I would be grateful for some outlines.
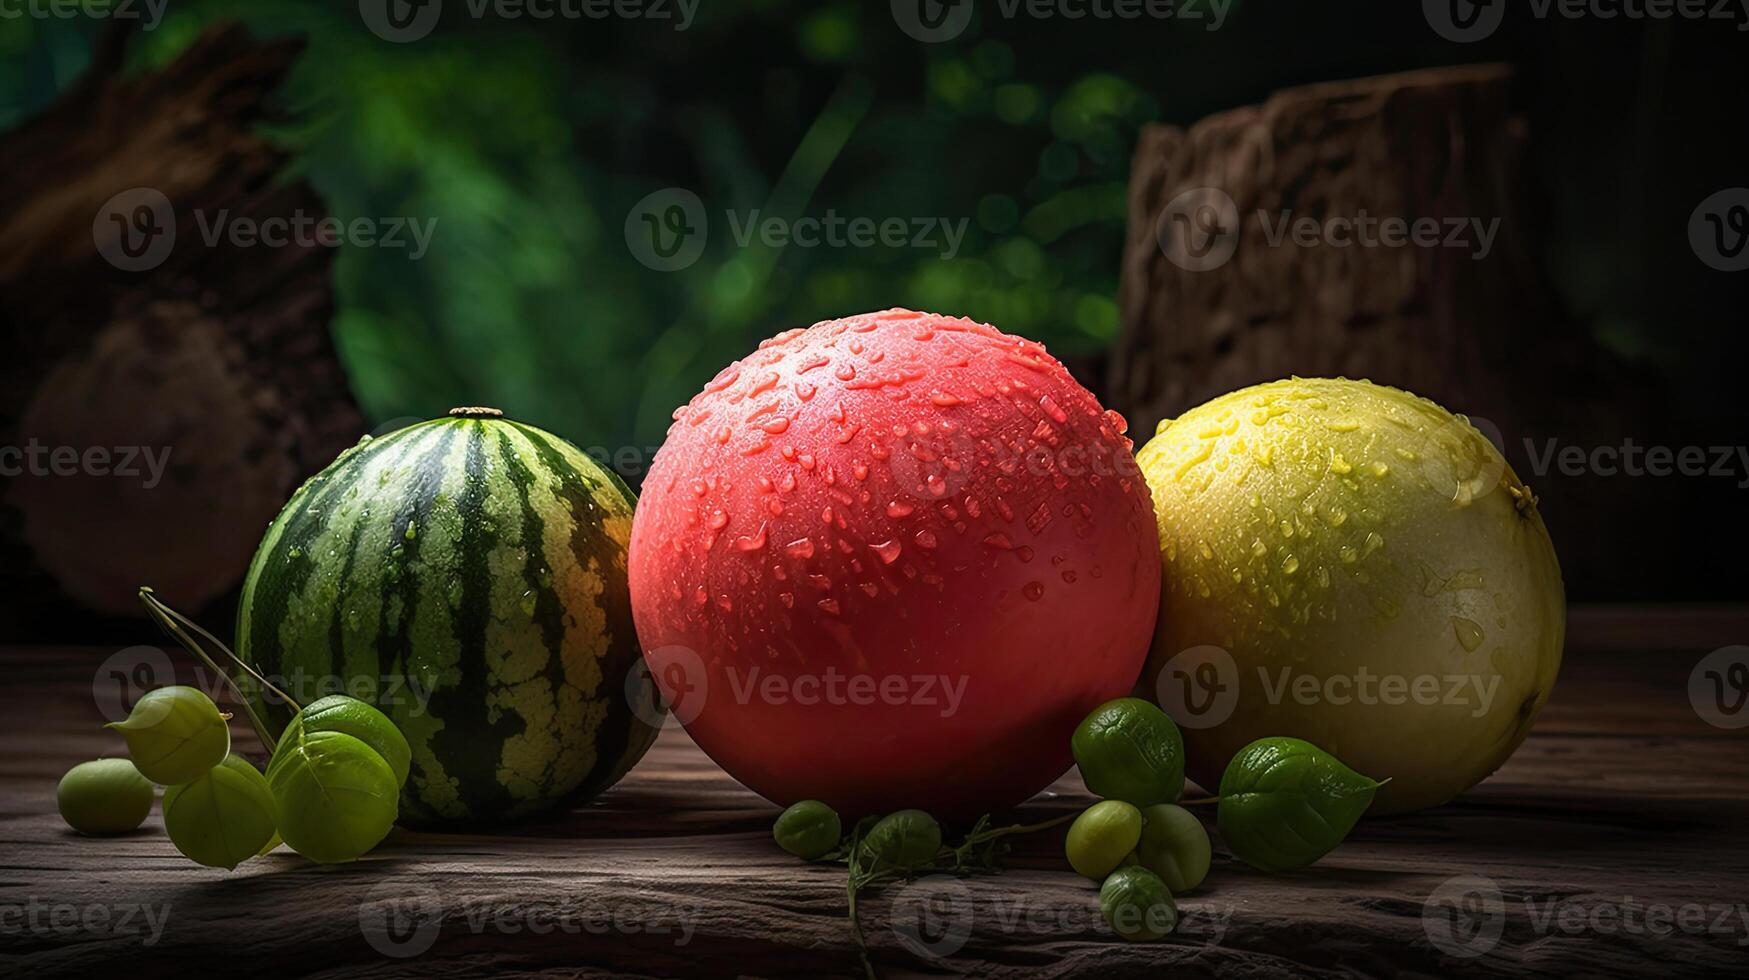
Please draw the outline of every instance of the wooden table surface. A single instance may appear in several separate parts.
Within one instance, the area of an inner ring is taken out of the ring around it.
[[[1181,931],[1160,944],[1118,942],[1099,920],[1095,888],[1065,869],[1059,829],[1021,838],[1004,874],[889,887],[866,898],[862,916],[879,975],[1074,976],[1536,975],[1548,976],[1740,974],[1749,961],[1749,730],[1714,727],[1690,706],[1689,679],[1702,654],[1745,634],[1744,616],[1651,618],[1614,612],[1574,623],[1575,640],[1597,649],[1570,649],[1555,693],[1528,741],[1501,771],[1453,804],[1411,816],[1365,822],[1339,849],[1306,872],[1269,877],[1234,862],[1215,837],[1215,864],[1204,887],[1181,898]],[[803,864],[776,850],[767,834],[776,809],[722,774],[679,729],[667,730],[637,769],[599,802],[561,817],[484,836],[397,832],[364,862],[321,868],[283,850],[230,873],[197,867],[173,851],[156,811],[136,834],[85,839],[67,829],[54,810],[55,781],[73,763],[122,748],[101,724],[92,676],[112,650],[0,648],[6,665],[0,783],[0,966],[12,976],[159,976],[228,968],[242,975],[395,977],[550,972],[573,976],[861,976],[861,967],[846,923],[843,867]],[[1089,800],[1073,773],[1017,813],[1027,822],[1073,812]],[[1618,649],[1637,624],[1662,651]]]

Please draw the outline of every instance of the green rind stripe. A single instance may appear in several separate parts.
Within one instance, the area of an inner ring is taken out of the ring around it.
[[[600,468],[581,451],[534,428],[512,422],[513,426],[535,447],[545,472],[557,475],[575,519],[569,549],[585,566],[592,556],[601,556],[612,564],[598,572],[605,588],[595,600],[606,620],[605,639],[630,652],[630,661],[605,672],[610,689],[596,692],[607,708],[607,716],[596,727],[596,759],[575,792],[580,796],[593,795],[617,782],[651,745],[659,732],[636,715],[625,689],[625,672],[636,669],[641,658],[631,611],[626,564],[635,498],[613,472]],[[599,472],[603,480],[586,480],[581,474]],[[596,507],[608,513],[605,521],[592,512]],[[612,660],[612,651],[600,651],[596,656]]]
[[[305,661],[298,650],[288,652],[282,634],[292,614],[291,602],[323,563],[316,551],[318,539],[333,523],[323,518],[337,506],[337,498],[356,485],[368,468],[392,467],[435,432],[416,425],[346,451],[334,465],[304,484],[273,523],[253,562],[242,593],[239,617],[239,655],[271,674],[289,674],[294,666],[308,670],[325,669],[330,658],[325,656],[318,662]],[[269,721],[280,728],[291,719],[292,710],[275,699],[263,699]]]

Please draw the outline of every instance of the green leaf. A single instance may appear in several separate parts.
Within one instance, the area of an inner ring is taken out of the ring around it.
[[[276,803],[263,775],[245,760],[232,754],[204,775],[188,783],[169,787],[162,802],[166,834],[182,854],[202,865],[230,869],[263,852],[265,845],[275,837]]]
[[[317,863],[337,863],[355,860],[375,847],[388,833],[398,815],[399,786],[392,768],[374,748],[354,736],[335,731],[294,731],[289,727],[269,764],[267,778],[279,810],[279,832],[289,847]]]
[[[1248,864],[1267,872],[1282,872],[1308,866],[1338,846],[1368,807],[1381,783],[1353,771],[1319,747],[1297,738],[1274,737],[1256,740],[1233,757],[1221,779],[1217,823],[1233,854]]]
[[[865,855],[869,858],[871,870],[907,870],[921,867],[934,859],[941,849],[941,830],[939,824],[932,816],[921,810],[909,809],[889,814],[876,822],[862,842]]]

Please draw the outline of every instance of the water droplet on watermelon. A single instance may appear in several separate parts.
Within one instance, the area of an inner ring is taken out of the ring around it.
[[[887,505],[886,512],[889,517],[897,519],[910,515],[914,511],[914,507],[908,503],[897,500],[893,500]]]
[[[901,544],[896,540],[890,540],[881,543],[872,545],[871,547],[884,564],[892,564],[900,555],[902,548]]]
[[[1032,581],[1023,586],[1022,592],[1025,597],[1032,601],[1037,601],[1042,598],[1044,591],[1044,586],[1042,582]]]
[[[742,536],[735,539],[734,545],[737,550],[744,552],[759,550],[765,547],[767,540],[766,525],[762,523],[757,533],[751,536]]]
[[[926,549],[932,549],[937,547],[938,542],[936,536],[930,531],[926,529],[917,532],[915,536],[915,540],[919,547]]]
[[[793,558],[804,560],[812,557],[815,552],[815,546],[813,540],[809,538],[802,538],[791,542],[785,546],[785,553]]]

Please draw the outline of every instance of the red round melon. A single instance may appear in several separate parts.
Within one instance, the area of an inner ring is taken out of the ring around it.
[[[721,373],[680,410],[647,476],[632,530],[628,570],[636,628],[658,686],[695,741],[733,777],[778,804],[815,797],[852,816],[915,806],[945,817],[968,817],[1020,803],[1068,770],[1073,727],[1096,705],[1129,692],[1145,661],[1157,611],[1160,565],[1150,494],[1133,461],[1123,417],[1105,409],[1040,345],[970,320],[896,309],[833,320],[779,334]]]

